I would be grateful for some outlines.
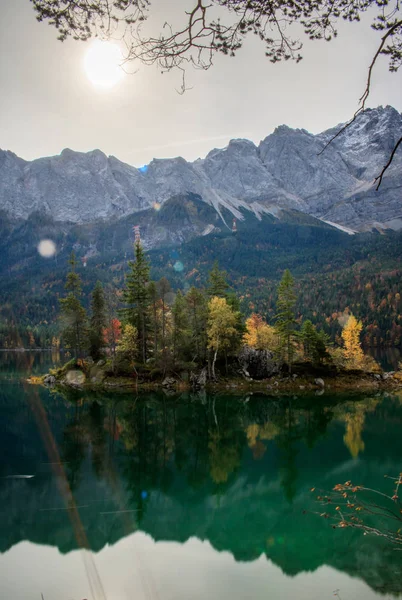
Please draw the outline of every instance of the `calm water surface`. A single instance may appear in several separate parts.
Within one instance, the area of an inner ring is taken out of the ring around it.
[[[323,600],[338,597],[342,600],[367,600],[398,597],[402,591],[402,555],[377,539],[355,530],[332,529],[331,524],[314,513],[320,509],[310,488],[331,489],[336,483],[348,480],[391,492],[385,476],[402,472],[402,396],[398,394],[356,398],[338,397],[327,393],[309,398],[271,398],[260,395],[247,396],[167,395],[162,394],[118,395],[59,394],[24,383],[27,373],[43,373],[59,357],[48,354],[0,354],[0,598],[18,600],[73,600],[205,600],[282,599]]]

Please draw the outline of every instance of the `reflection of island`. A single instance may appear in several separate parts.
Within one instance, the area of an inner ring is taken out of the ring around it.
[[[229,550],[237,560],[250,561],[264,553],[286,573],[294,575],[327,564],[364,579],[375,589],[400,590],[399,556],[373,539],[352,531],[332,530],[325,521],[307,512],[317,509],[310,487],[318,486],[331,488],[337,482],[352,479],[376,487],[385,485],[383,465],[397,473],[400,469],[402,408],[399,402],[389,399],[381,403],[378,399],[337,405],[335,399],[271,400],[261,397],[250,398],[181,396],[180,401],[153,393],[136,399],[97,397],[95,402],[81,396],[64,398],[42,390],[41,394],[90,547],[95,552],[139,529],[149,533],[154,539],[184,542],[191,536],[208,541],[218,550]],[[1,475],[30,470],[36,474],[31,480],[0,479],[0,509],[9,516],[0,523],[0,550],[4,552],[21,540],[57,546],[63,553],[78,547],[72,528],[50,464],[46,465],[46,456],[31,413],[26,410],[17,421],[7,419],[9,402],[1,411],[1,439],[3,455],[11,456]]]

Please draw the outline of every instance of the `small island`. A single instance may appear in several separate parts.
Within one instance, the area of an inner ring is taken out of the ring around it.
[[[210,390],[259,391],[272,396],[278,393],[322,393],[326,390],[355,392],[396,389],[402,386],[402,370],[385,373],[372,358],[364,353],[360,341],[362,323],[345,309],[340,319],[340,335],[333,341],[325,332],[298,314],[294,280],[289,270],[285,270],[277,289],[276,313],[272,325],[262,316],[251,311],[247,317],[241,313],[239,298],[230,288],[224,271],[215,263],[209,275],[208,284],[205,288],[191,287],[185,291],[173,290],[165,276],[158,282],[150,281],[150,267],[139,239],[135,242],[135,260],[130,262],[124,290],[105,290],[98,280],[91,295],[91,313],[89,319],[81,300],[81,281],[76,269],[75,255],[71,256],[66,285],[67,296],[60,300],[63,344],[72,358],[63,365],[38,378],[31,378],[30,382],[59,387],[109,391],[163,389],[180,391],[205,389]]]

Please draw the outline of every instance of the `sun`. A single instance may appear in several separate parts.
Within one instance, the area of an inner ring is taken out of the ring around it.
[[[124,76],[125,73],[122,67],[123,59],[122,51],[118,45],[110,42],[95,40],[89,48],[84,58],[84,69],[88,78],[93,85],[104,88],[111,88],[118,84]]]

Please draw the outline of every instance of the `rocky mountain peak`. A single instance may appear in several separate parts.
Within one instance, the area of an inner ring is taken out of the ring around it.
[[[402,134],[402,115],[389,106],[366,110],[321,153],[326,143],[339,131],[340,125],[317,135],[283,125],[278,127],[257,146],[251,140],[232,139],[226,148],[211,150],[205,158],[191,163],[180,157],[169,159],[154,159],[145,168],[138,169],[96,150],[84,153],[65,148],[59,156],[24,161],[10,152],[0,151],[0,208],[14,218],[27,218],[34,211],[44,212],[59,221],[87,222],[125,216],[165,202],[173,197],[184,197],[190,193],[195,194],[221,215],[224,208],[240,219],[242,210],[248,210],[257,216],[266,211],[294,208],[354,229],[369,229],[374,226],[394,226],[402,216],[400,193],[402,182],[402,152],[396,156],[379,192],[375,192],[373,180],[387,160],[395,142]]]

